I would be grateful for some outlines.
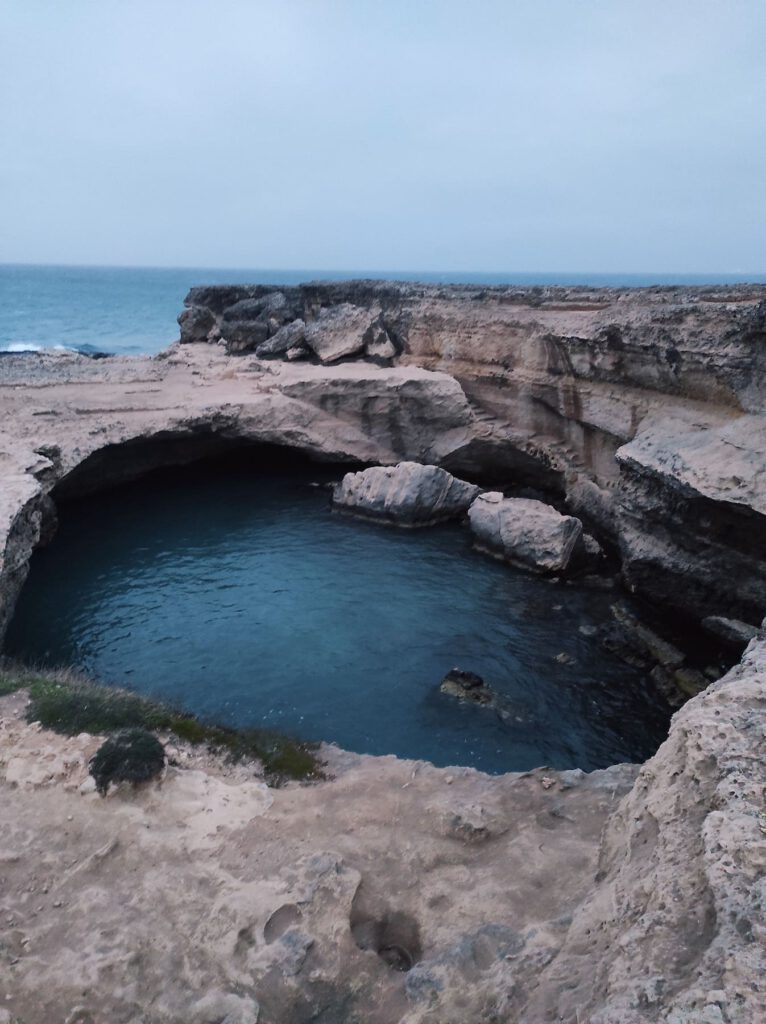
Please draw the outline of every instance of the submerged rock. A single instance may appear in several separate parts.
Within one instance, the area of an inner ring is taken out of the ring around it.
[[[407,526],[427,525],[463,515],[480,492],[478,487],[456,478],[446,471],[435,466],[403,461],[395,466],[376,466],[360,472],[347,474],[334,490],[333,501],[335,506],[354,513]]]
[[[478,496],[469,511],[469,520],[479,546],[501,555],[507,560],[538,572],[553,573],[565,571],[581,540],[583,526],[578,518],[562,515],[554,508],[534,499],[520,498],[504,498],[500,492],[488,492]]]
[[[733,647],[743,648],[759,634],[759,628],[743,621],[719,616],[708,616],[702,620],[702,627]]]
[[[457,668],[453,668],[444,678],[440,685],[440,691],[461,700],[483,705],[495,705],[495,695],[491,688],[486,685],[481,676],[475,673]]]
[[[684,654],[674,645],[664,639],[643,623],[622,603],[617,603],[611,607],[615,622],[612,627],[605,632],[604,641],[606,646],[629,663],[640,665],[657,664],[669,670],[674,670],[680,667],[685,659]]]

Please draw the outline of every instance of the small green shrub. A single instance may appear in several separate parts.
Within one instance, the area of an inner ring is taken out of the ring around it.
[[[102,796],[106,795],[110,783],[126,781],[135,784],[145,782],[159,775],[165,764],[165,754],[163,745],[153,734],[142,728],[132,728],[117,732],[105,741],[90,761],[90,772],[96,782],[97,790]]]
[[[261,761],[269,781],[276,784],[288,779],[306,780],[323,778],[316,755],[317,745],[265,729],[236,729],[204,722],[189,714],[123,689],[94,683],[67,671],[38,672],[15,666],[0,675],[0,686],[7,680],[8,692],[24,687],[29,691],[30,700],[26,713],[27,721],[38,721],[44,727],[69,735],[81,733],[102,734],[133,728],[172,733],[180,739],[195,745],[203,744],[236,760],[257,759]]]

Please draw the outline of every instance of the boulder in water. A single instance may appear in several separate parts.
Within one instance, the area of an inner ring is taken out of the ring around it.
[[[406,526],[427,525],[463,515],[479,493],[479,487],[458,479],[439,467],[411,462],[403,462],[393,466],[379,466],[355,473],[348,473],[335,488],[333,502],[335,506],[353,513]]]
[[[499,492],[487,492],[478,496],[469,509],[469,521],[479,546],[498,554],[510,562],[543,573],[558,573],[566,570],[573,554],[582,542],[582,525],[579,519],[561,514],[553,507],[534,499],[522,498],[506,498]]]

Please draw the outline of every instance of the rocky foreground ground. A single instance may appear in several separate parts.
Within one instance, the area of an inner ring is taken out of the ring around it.
[[[590,1022],[594,1024],[756,1024],[766,1012],[763,960],[766,949],[766,744],[763,727],[766,702],[766,638],[752,641],[740,667],[681,709],[659,753],[642,767],[624,765],[589,774],[546,770],[492,778],[467,768],[437,769],[427,763],[349,755],[326,747],[328,781],[269,789],[246,764],[235,767],[169,740],[172,763],[161,782],[98,796],[86,765],[100,740],[92,736],[63,737],[23,721],[23,692],[0,700],[0,775],[2,786],[0,1020],[32,1024],[254,1024],[427,1024]]]
[[[387,466],[406,460],[434,465],[498,491],[532,487],[555,496],[619,559],[625,584],[661,612],[699,630],[737,618],[735,644],[756,633],[738,667],[683,706],[657,755],[641,767],[621,766],[590,774],[539,771],[493,778],[472,771],[327,751],[331,779],[272,789],[254,774],[179,746],[162,783],[99,797],[85,777],[97,737],[64,738],[24,722],[22,695],[3,698],[0,756],[2,823],[0,851],[0,1020],[32,1024],[223,1024],[565,1022],[569,1024],[750,1024],[765,1018],[766,879],[766,641],[760,628],[766,597],[766,288],[660,289],[631,292],[559,289],[445,289],[353,282],[296,289],[197,289],[189,297],[180,344],[156,359],[90,359],[74,354],[0,356],[0,636],[11,614],[34,550],[54,533],[56,501],[241,442],[287,446],[324,461]]]

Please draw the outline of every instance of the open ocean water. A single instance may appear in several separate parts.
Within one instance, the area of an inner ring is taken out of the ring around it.
[[[683,275],[595,273],[436,273],[392,271],[241,270],[202,268],[141,268],[8,265],[0,265],[0,351],[17,351],[60,346],[83,351],[128,354],[156,353],[178,338],[176,319],[190,286],[202,284],[236,283],[295,284],[313,280],[339,280],[351,278],[393,279],[437,283],[552,285],[630,286],[766,282],[766,275]]]

